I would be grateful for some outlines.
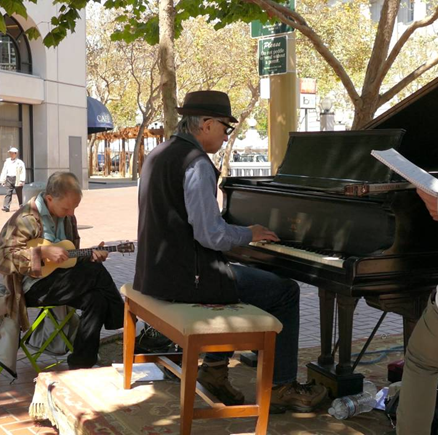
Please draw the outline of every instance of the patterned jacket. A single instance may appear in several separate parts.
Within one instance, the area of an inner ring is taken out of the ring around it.
[[[35,198],[32,198],[28,203],[21,208],[10,218],[1,231],[0,236],[0,273],[7,276],[5,278],[7,288],[11,291],[14,296],[11,300],[8,311],[9,316],[17,320],[22,329],[25,330],[29,327],[25,304],[21,286],[23,275],[30,275],[34,277],[41,277],[41,268],[42,260],[40,247],[34,248],[27,248],[27,241],[41,237],[42,231],[42,225],[41,218],[35,203]],[[79,236],[75,217],[67,217],[65,220],[65,231],[67,238],[75,244],[76,248],[79,248]]]
[[[0,274],[5,275],[4,279],[6,286],[11,293],[11,296],[7,298],[5,310],[8,317],[12,318],[23,331],[27,330],[30,327],[25,302],[22,286],[22,280],[24,275],[30,275],[34,277],[41,277],[41,268],[42,260],[40,247],[34,248],[27,248],[27,241],[41,237],[43,228],[40,215],[35,202],[35,198],[32,198],[29,202],[14,213],[1,230],[0,235]],[[65,217],[65,233],[68,239],[72,241],[78,249],[79,247],[79,236],[75,217]]]

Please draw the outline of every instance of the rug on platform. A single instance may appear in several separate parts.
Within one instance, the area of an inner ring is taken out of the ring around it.
[[[86,435],[126,435],[137,434],[142,435],[179,434],[179,383],[174,381],[136,382],[130,391],[122,388],[122,376],[113,366],[83,370],[40,373],[37,379],[35,394],[30,410],[31,417],[43,419],[49,418],[59,429],[61,435],[77,434]],[[344,421],[338,421],[326,413],[331,401],[327,399],[317,412],[301,414],[289,412],[283,415],[270,415],[268,435],[329,435],[333,434],[356,435],[381,435],[390,430],[390,425],[383,412],[375,410]],[[387,349],[392,349],[402,344],[402,336],[384,336],[375,338],[370,348],[371,353],[365,356],[365,360],[375,360],[372,364],[359,366],[358,370],[380,387],[388,385],[386,379],[388,363],[402,358],[402,351],[387,353]],[[238,419],[198,420],[193,421],[192,435],[253,434],[255,429],[255,418],[239,418]],[[255,369],[241,364],[236,357],[232,362],[230,374],[233,385],[245,392],[246,403],[255,403]],[[319,353],[319,348],[300,349],[300,379],[305,381],[305,364],[310,361],[315,361]],[[114,353],[109,349],[117,363],[120,347],[120,339],[107,345],[112,346]],[[365,340],[361,340],[353,343],[353,352],[359,352]],[[204,402],[198,398],[196,406],[203,406]]]

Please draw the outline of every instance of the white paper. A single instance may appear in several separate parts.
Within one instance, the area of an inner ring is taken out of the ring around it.
[[[392,148],[384,151],[372,150],[370,154],[418,188],[430,194],[438,197],[438,179],[437,179],[421,168],[411,162],[395,150]]]
[[[131,383],[140,382],[146,382],[150,381],[163,380],[165,377],[163,372],[153,363],[134,363],[133,367]],[[124,365],[119,363],[113,363],[112,367],[116,369],[119,374],[123,377],[123,371]]]

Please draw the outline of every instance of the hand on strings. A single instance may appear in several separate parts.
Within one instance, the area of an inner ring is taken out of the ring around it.
[[[63,262],[68,260],[69,259],[68,252],[63,248],[59,246],[41,246],[41,257],[55,263],[63,263]]]
[[[93,262],[101,262],[105,261],[108,255],[108,252],[103,250],[98,250],[98,248],[92,251],[92,255],[91,260]],[[104,246],[104,242],[102,241],[98,246],[98,247],[102,247]]]
[[[280,241],[280,240],[276,234],[272,231],[267,228],[257,224],[255,225],[249,226],[252,232],[252,241],[254,242],[266,240],[264,241],[271,241],[276,242]]]
[[[424,202],[431,216],[434,220],[438,221],[438,199],[436,196],[429,194],[424,191],[420,189],[416,189],[418,194]]]

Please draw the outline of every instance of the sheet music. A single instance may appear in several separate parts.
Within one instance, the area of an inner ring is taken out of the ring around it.
[[[420,189],[434,196],[438,197],[438,179],[437,179],[421,168],[411,162],[395,150],[392,148],[384,151],[372,150],[371,155],[373,156],[391,169]]]

